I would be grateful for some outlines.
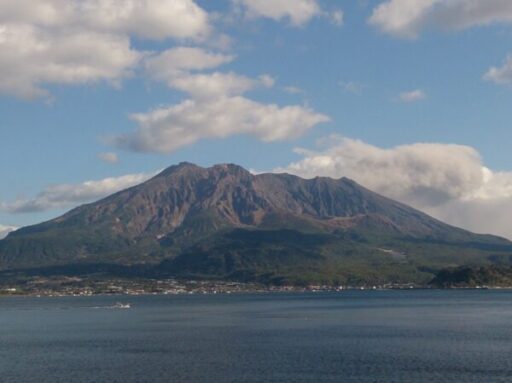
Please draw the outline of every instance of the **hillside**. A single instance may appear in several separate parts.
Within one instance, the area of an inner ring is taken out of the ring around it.
[[[512,253],[512,243],[499,237],[475,234],[443,223],[407,206],[379,195],[346,178],[337,179],[325,178],[304,179],[287,174],[266,174],[254,175],[237,165],[225,164],[204,168],[188,163],[170,167],[148,181],[93,203],[81,206],[53,220],[17,230],[0,242],[0,270],[54,268],[93,270],[111,265],[120,265],[164,276],[169,275],[190,278],[211,278],[262,281],[272,283],[347,283],[424,282],[430,280],[435,272],[446,267],[490,265],[496,263],[509,264]]]

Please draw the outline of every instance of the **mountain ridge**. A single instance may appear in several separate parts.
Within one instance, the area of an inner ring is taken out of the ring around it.
[[[375,278],[385,268],[407,269],[407,273],[430,274],[443,267],[467,264],[492,264],[497,259],[504,262],[512,252],[512,243],[506,239],[490,235],[476,234],[448,225],[406,205],[375,193],[345,177],[335,179],[324,177],[305,179],[289,174],[264,173],[255,175],[235,164],[220,164],[205,168],[185,161],[167,168],[143,183],[113,194],[98,201],[78,207],[50,221],[19,229],[0,241],[0,269],[27,268],[72,264],[107,263],[126,265],[152,265],[174,275],[243,279],[278,279],[282,281],[298,279],[319,278],[347,278],[351,275],[365,275],[365,264]],[[383,272],[384,278],[392,278],[393,270]],[[275,233],[281,233],[282,237],[276,238]]]

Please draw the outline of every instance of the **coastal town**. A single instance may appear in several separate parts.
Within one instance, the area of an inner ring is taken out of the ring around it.
[[[247,283],[232,281],[190,280],[166,279],[120,279],[85,278],[73,276],[47,277],[30,277],[22,282],[11,283],[7,281],[0,282],[0,296],[12,295],[45,296],[82,296],[105,295],[167,295],[190,294],[223,294],[279,292],[310,292],[356,290],[408,289],[419,288],[425,288],[425,286],[410,284],[362,285],[355,286],[345,285],[334,286],[321,284],[300,286],[292,285],[269,285],[254,283]]]

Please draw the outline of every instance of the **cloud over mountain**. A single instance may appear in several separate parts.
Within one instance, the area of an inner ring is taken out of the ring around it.
[[[308,178],[320,176],[352,178],[368,188],[422,210],[445,222],[477,232],[485,232],[512,238],[512,231],[509,224],[512,213],[512,172],[496,172],[485,166],[480,155],[475,149],[468,146],[430,143],[419,143],[388,148],[382,148],[357,140],[333,136],[325,138],[323,148],[315,150],[295,149],[302,158],[286,166],[274,169],[274,172],[286,172]],[[88,181],[77,184],[65,184],[48,186],[35,197],[0,204],[0,209],[10,213],[32,212],[73,207],[86,202],[90,202],[149,179],[157,172],[128,175]],[[172,141],[165,138],[147,143],[153,149],[170,150],[174,147],[165,147]],[[264,130],[271,140],[271,134],[280,134],[269,128],[274,126],[271,122]],[[165,123],[168,111],[159,111]],[[198,139],[196,133],[190,133],[190,140]],[[190,113],[194,115],[193,107]]]
[[[449,223],[479,232],[488,232],[512,237],[512,231],[506,222],[512,214],[512,172],[494,172],[484,165],[478,152],[471,147],[459,145],[417,143],[386,149],[348,138],[330,137],[330,146],[316,151],[297,149],[302,158],[286,167],[275,169],[276,172],[287,172],[305,177],[325,176],[336,177],[347,176],[373,190],[411,205]]]
[[[0,223],[0,239],[2,239],[8,235],[11,232],[17,229],[19,229],[18,228],[14,226],[2,225]]]
[[[10,203],[0,203],[0,210],[12,213],[27,213],[58,209],[68,208],[76,206],[83,203],[90,202],[143,182],[156,174],[156,173],[144,173],[132,174],[116,177],[110,177],[98,180],[91,180],[76,184],[61,184],[48,186],[35,197],[30,199],[19,199]]]

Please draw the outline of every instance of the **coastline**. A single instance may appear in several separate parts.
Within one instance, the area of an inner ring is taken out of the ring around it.
[[[400,284],[366,285],[307,285],[303,286],[291,285],[266,285],[262,284],[225,281],[197,280],[182,280],[170,279],[156,280],[96,279],[85,279],[74,277],[65,277],[57,279],[41,278],[21,283],[1,283],[0,288],[0,297],[13,296],[44,297],[79,296],[117,295],[122,296],[159,295],[233,294],[280,293],[306,293],[356,291],[425,290],[510,290],[512,286],[479,285],[473,286],[454,285],[450,286],[422,285],[410,283]]]

